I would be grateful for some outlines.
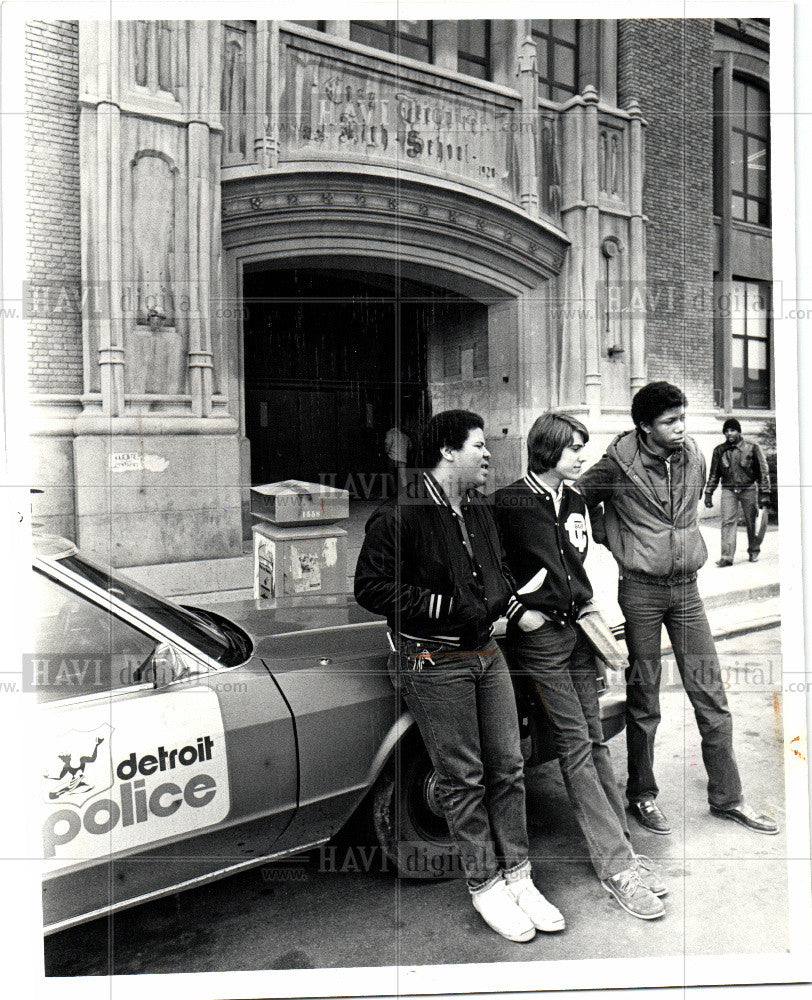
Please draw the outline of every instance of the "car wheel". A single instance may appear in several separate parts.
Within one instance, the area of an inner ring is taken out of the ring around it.
[[[461,874],[460,862],[437,796],[437,774],[420,739],[410,739],[399,747],[378,780],[372,797],[372,817],[376,837],[386,860],[402,877],[417,879],[431,879],[446,878]]]

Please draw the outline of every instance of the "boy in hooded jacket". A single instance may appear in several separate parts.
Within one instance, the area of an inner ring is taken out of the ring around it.
[[[681,389],[667,382],[651,382],[635,393],[630,410],[636,429],[616,436],[601,460],[576,481],[590,512],[595,540],[609,547],[619,567],[618,601],[624,615],[629,664],[626,675],[626,722],[628,758],[627,798],[632,815],[645,828],[656,834],[669,835],[671,826],[655,801],[659,790],[654,775],[654,742],[660,718],[661,634],[663,624],[671,640],[680,674],[700,731],[703,761],[708,775],[708,799],[711,812],[762,834],[776,834],[779,828],[770,816],[759,814],[745,803],[732,743],[732,723],[715,646],[697,584],[697,573],[707,560],[707,549],[698,527],[698,506],[706,479],[705,461],[695,442],[684,434],[686,398]]]

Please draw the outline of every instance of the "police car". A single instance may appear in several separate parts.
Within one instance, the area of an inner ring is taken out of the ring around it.
[[[35,538],[33,652],[25,656],[24,670],[40,704],[41,806],[44,861],[43,902],[46,933],[325,844],[362,805],[384,855],[401,874],[420,877],[448,876],[454,863],[448,830],[436,800],[436,779],[412,719],[394,691],[387,672],[388,645],[385,626],[344,595],[243,601],[211,608],[183,608],[85,556],[63,538]],[[554,756],[541,708],[518,700],[531,765]],[[603,693],[602,716],[607,739],[623,727],[623,700],[619,694]]]

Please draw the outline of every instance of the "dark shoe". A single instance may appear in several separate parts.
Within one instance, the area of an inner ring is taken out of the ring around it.
[[[729,567],[733,565],[732,560],[724,559],[719,559],[716,563],[717,567]]]
[[[776,835],[779,831],[778,825],[773,818],[765,814],[758,814],[744,802],[737,806],[723,809],[711,805],[710,810],[712,814],[732,820],[756,832],[768,835]]]
[[[664,905],[658,897],[643,885],[636,867],[631,867],[610,878],[601,880],[602,886],[613,895],[624,910],[641,919],[649,920],[658,918],[664,915],[665,911]]]
[[[750,553],[749,556],[749,562],[754,563],[758,561],[759,555],[758,553]]]
[[[637,854],[635,857],[632,866],[637,870],[638,876],[643,886],[655,895],[661,897],[667,895],[668,890],[656,870],[653,861],[646,856]]]
[[[667,835],[671,833],[671,828],[666,818],[652,797],[640,801],[630,802],[628,808],[631,814],[640,825],[651,832],[661,835]]]

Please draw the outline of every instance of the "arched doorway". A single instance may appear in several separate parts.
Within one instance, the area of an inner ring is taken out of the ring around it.
[[[458,293],[399,275],[371,270],[360,262],[351,270],[305,263],[294,267],[260,261],[247,267],[243,275],[245,428],[250,447],[252,484],[295,478],[345,487],[355,499],[378,499],[390,493],[394,484],[384,447],[386,431],[397,426],[414,444],[431,412],[429,383],[488,377],[488,307]]]

